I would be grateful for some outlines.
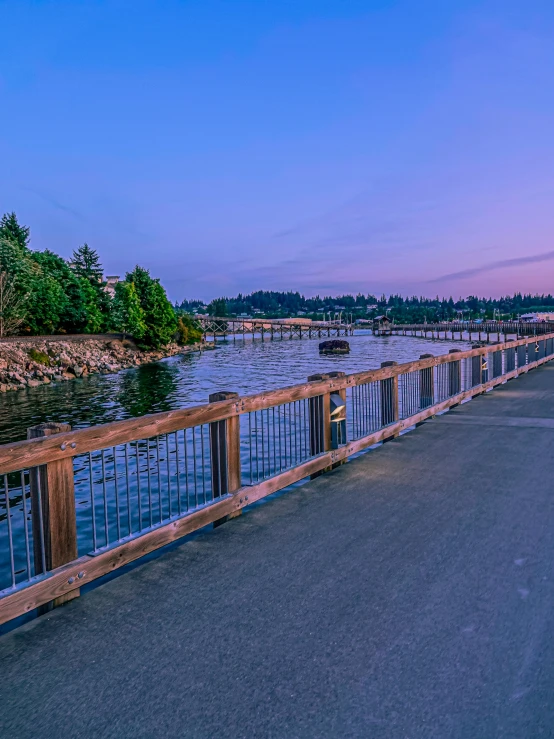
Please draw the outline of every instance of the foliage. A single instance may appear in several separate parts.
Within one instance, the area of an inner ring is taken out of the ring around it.
[[[99,316],[100,326],[99,331],[108,329],[110,323],[111,299],[105,289],[106,283],[103,279],[103,270],[98,253],[85,243],[73,252],[71,267],[75,275],[83,285],[83,280],[87,281],[94,292],[94,299],[92,293],[87,290],[86,303],[93,312],[95,317],[89,317],[87,325],[97,325]]]
[[[149,271],[136,265],[132,273],[127,273],[125,281],[134,285],[142,313],[141,317],[146,327],[140,341],[144,347],[159,348],[170,343],[174,336],[177,326],[176,316],[172,306],[167,298],[165,290],[157,279],[150,277]]]
[[[4,271],[0,271],[0,338],[15,334],[23,323],[25,316],[25,296],[20,294],[16,282],[15,278]]]
[[[128,334],[137,340],[142,340],[146,332],[145,314],[142,308],[140,302],[136,287],[134,282],[123,281],[117,284],[115,288],[115,296],[113,306],[113,314],[115,326],[124,333]]]
[[[517,318],[519,313],[547,311],[554,312],[554,295],[523,295],[519,293],[497,299],[470,296],[456,300],[452,297],[444,298],[406,297],[396,294],[378,297],[368,294],[306,297],[297,292],[256,291],[248,295],[239,294],[232,298],[220,298],[211,302],[208,308],[212,315],[221,315],[224,302],[226,311],[223,315],[260,314],[268,318],[294,316],[300,312],[308,316],[321,319],[323,314],[351,314],[353,318],[370,317],[388,310],[388,315],[397,322],[429,322],[451,320],[455,318],[490,318],[501,316]],[[178,309],[188,311],[201,307],[201,301],[183,300]]]
[[[208,308],[208,313],[213,316],[218,317],[224,317],[228,315],[227,308],[227,302],[225,298],[214,299],[209,305]]]
[[[27,249],[30,238],[30,227],[22,226],[18,223],[15,212],[14,212],[4,214],[0,221],[0,238],[2,238],[17,244],[23,249]]]
[[[181,313],[177,319],[177,343],[181,345],[187,345],[196,343],[201,340],[203,335],[201,330],[195,325],[190,316],[186,313]]]
[[[101,285],[103,280],[103,270],[97,252],[89,247],[87,243],[85,243],[72,253],[72,269],[78,277],[85,278],[94,285]]]
[[[28,353],[31,360],[39,364],[46,366],[50,366],[50,357],[44,352],[38,350],[34,348],[31,348]]]

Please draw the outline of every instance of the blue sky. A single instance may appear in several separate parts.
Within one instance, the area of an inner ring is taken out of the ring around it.
[[[122,274],[139,262],[161,278],[172,299],[214,296],[258,289],[297,289],[308,294],[364,291],[455,295],[554,290],[554,4],[541,0],[360,1],[350,0],[135,2],[28,2],[0,2],[0,163],[0,211],[13,211],[31,227],[33,248],[50,248],[66,256],[84,240],[99,251],[107,273]]]

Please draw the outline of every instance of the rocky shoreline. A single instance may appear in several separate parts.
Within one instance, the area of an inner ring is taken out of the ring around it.
[[[38,339],[32,342],[14,339],[8,342],[0,342],[0,393],[67,381],[93,374],[110,374],[156,361],[179,354],[202,351],[207,348],[214,348],[204,343],[183,347],[173,343],[162,350],[152,351],[142,351],[130,340],[89,339],[66,341],[57,337],[50,339]]]

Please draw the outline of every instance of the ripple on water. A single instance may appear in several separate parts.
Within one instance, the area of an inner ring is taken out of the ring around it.
[[[340,370],[349,373],[379,367],[382,361],[394,360],[400,363],[417,359],[421,353],[446,354],[451,347],[463,348],[470,347],[465,342],[433,341],[410,337],[394,336],[377,338],[365,331],[348,338],[351,348],[350,354],[320,356],[318,352],[319,339],[264,339],[248,337],[219,341],[217,351],[184,355],[112,375],[99,375],[64,383],[7,393],[0,395],[0,444],[25,439],[27,427],[46,421],[66,422],[77,428],[206,402],[210,393],[222,390],[229,390],[247,394],[303,382],[310,374]]]

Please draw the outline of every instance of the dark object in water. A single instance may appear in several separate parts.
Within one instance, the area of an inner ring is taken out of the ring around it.
[[[350,347],[348,342],[344,340],[335,339],[337,340],[330,340],[324,341],[319,344],[319,350],[320,354],[345,354],[350,352]]]

